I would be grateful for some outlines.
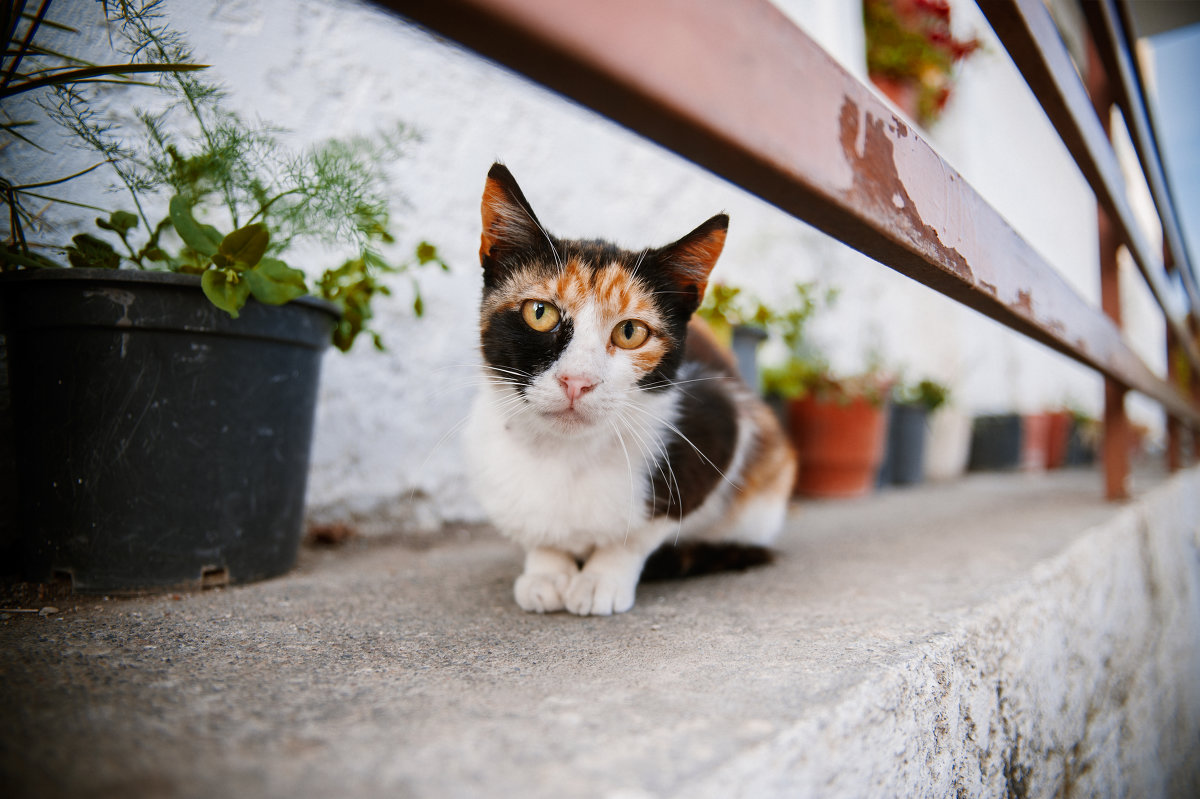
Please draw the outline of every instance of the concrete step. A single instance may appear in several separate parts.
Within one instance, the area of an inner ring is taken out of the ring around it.
[[[361,540],[330,551],[307,550],[296,572],[266,583],[175,597],[61,600],[55,615],[10,614],[0,624],[0,781],[6,796],[530,797],[1013,796],[1200,796],[1200,470],[1149,480],[1129,504],[1106,504],[1094,472],[983,475],[846,502],[805,502],[794,510],[778,564],[751,572],[642,586],[633,612],[612,618],[525,615],[510,598],[521,559],[515,548],[486,531],[451,531],[434,547]]]

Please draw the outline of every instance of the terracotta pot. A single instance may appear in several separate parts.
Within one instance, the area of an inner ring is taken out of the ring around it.
[[[1046,468],[1055,469],[1063,467],[1066,463],[1069,437],[1072,425],[1072,415],[1066,411],[1058,411],[1047,414],[1048,424],[1046,448]]]
[[[799,457],[799,466],[795,487],[795,494],[818,497],[852,497],[864,495],[873,487],[875,475],[883,459],[887,427],[884,409],[861,398],[845,402],[809,397],[789,402],[789,426],[793,442]]]
[[[1048,464],[1050,424],[1050,414],[1045,413],[1025,414],[1022,419],[1022,446],[1021,467],[1027,471],[1041,471],[1047,468]]]

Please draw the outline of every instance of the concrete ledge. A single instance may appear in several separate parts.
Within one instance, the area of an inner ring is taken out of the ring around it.
[[[71,601],[50,617],[14,613],[0,623],[0,781],[6,796],[607,796],[1200,796],[1200,471],[1193,469],[1144,490],[1133,504],[1106,505],[1095,474],[987,475],[842,503],[806,503],[795,512],[779,564],[760,571],[642,587],[633,613],[607,619],[523,615],[509,597],[520,554],[485,531],[461,532],[446,544],[422,550],[374,541],[306,555],[299,570],[285,578],[248,587],[171,598]]]

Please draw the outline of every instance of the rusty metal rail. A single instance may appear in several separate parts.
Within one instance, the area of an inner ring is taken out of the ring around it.
[[[1126,345],[1118,328],[1103,312],[1086,302],[912,128],[766,0],[604,0],[380,0],[380,4],[578,101],[686,157],[898,271],[1104,374],[1118,387],[1136,390],[1157,400],[1172,418],[1200,428],[1200,405],[1152,372]],[[1031,13],[1038,0],[997,0],[996,4],[1022,13],[1017,49],[1030,49],[1027,65],[1051,91],[1047,107],[1104,206],[1108,208],[1180,342],[1200,373],[1200,350],[1177,311],[1172,311],[1161,259],[1153,258],[1124,200],[1122,178],[1102,128],[1085,122],[1096,119],[1085,91],[1061,78],[1065,70],[1078,80],[1060,48],[1048,47],[1045,20]]]
[[[1167,267],[1179,269],[1184,287],[1188,294],[1193,321],[1200,321],[1200,287],[1196,282],[1195,264],[1188,256],[1160,156],[1153,116],[1145,100],[1144,85],[1137,63],[1130,53],[1132,45],[1128,4],[1124,3],[1118,10],[1112,0],[1102,2],[1085,4],[1084,8],[1100,53],[1109,53],[1112,57],[1104,59],[1107,73],[1114,84],[1116,100],[1128,122],[1130,133],[1162,225],[1166,251],[1171,257]]]
[[[1092,99],[1072,64],[1070,57],[1049,13],[1041,0],[980,0],[979,6],[1023,75],[1101,203],[1112,217],[1120,240],[1126,245],[1173,332],[1180,339],[1193,368],[1200,370],[1200,347],[1188,336],[1185,317],[1171,301],[1163,260],[1155,254],[1139,227],[1128,199],[1124,179],[1104,125],[1095,112]],[[1171,231],[1170,224],[1164,223],[1164,231]],[[1176,257],[1185,258],[1181,247]]]

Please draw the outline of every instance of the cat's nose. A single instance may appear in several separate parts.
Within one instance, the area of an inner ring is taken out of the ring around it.
[[[572,405],[583,395],[593,389],[598,382],[595,378],[585,375],[563,375],[557,378],[568,400]]]

